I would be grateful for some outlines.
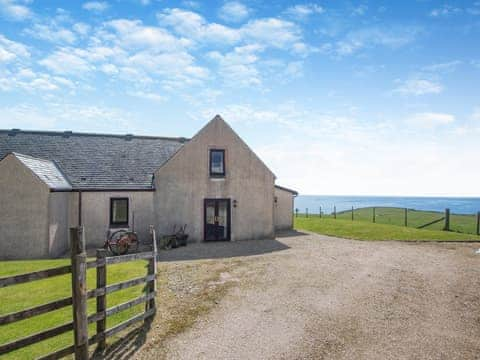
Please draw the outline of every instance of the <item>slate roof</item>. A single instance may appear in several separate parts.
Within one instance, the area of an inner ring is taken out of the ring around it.
[[[153,188],[152,176],[154,172],[179,150],[188,139],[145,136],[92,134],[68,132],[24,131],[14,130],[0,130],[0,159],[13,152],[41,159],[53,161],[60,169],[74,189],[95,190],[109,189],[148,190]]]
[[[53,161],[36,158],[29,156],[17,153],[12,154],[19,160],[52,189],[57,190],[71,190],[72,187],[59,168],[58,168]]]

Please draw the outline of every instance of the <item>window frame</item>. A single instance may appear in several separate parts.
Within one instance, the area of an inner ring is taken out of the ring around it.
[[[110,226],[118,227],[121,226],[128,226],[129,224],[129,198],[127,197],[113,197],[111,198],[110,199]],[[113,210],[114,202],[117,201],[126,201],[127,206],[126,213],[126,222],[114,222],[113,215]]]
[[[213,148],[209,149],[209,171],[210,177],[219,178],[225,177],[226,175],[226,169],[225,162],[226,164],[225,157],[225,149],[224,149]],[[223,171],[222,173],[218,172],[214,172],[212,171],[213,157],[214,152],[218,152],[222,153],[222,165]]]

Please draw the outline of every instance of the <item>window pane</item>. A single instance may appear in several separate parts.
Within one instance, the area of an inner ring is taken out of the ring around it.
[[[115,223],[127,223],[128,219],[128,200],[126,199],[114,199],[112,205],[112,222]]]
[[[218,151],[212,150],[211,153],[211,173],[222,174],[224,173],[224,161],[223,156],[224,158],[224,152],[222,151]]]

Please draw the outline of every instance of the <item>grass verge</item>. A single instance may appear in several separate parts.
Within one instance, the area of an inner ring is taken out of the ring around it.
[[[453,232],[417,229],[403,226],[372,223],[364,221],[354,221],[338,218],[339,219],[312,217],[307,218],[304,216],[295,217],[295,228],[299,230],[306,230],[321,234],[352,239],[365,240],[392,240],[415,241],[480,241],[480,237],[475,235]]]

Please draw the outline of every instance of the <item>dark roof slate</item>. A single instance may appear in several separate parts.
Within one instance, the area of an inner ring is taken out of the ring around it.
[[[159,168],[183,146],[187,139],[183,138],[172,138],[126,135],[110,135],[67,132],[54,132],[7,130],[0,130],[0,160],[9,153],[14,152],[54,162],[66,176],[74,189],[96,190],[107,189],[124,189],[147,190],[153,187],[152,177],[154,172]]]

